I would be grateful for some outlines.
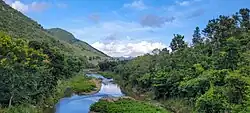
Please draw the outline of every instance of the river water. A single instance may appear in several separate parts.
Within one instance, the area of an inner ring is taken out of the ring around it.
[[[70,97],[64,98],[62,98],[56,106],[56,113],[88,113],[90,109],[91,104],[92,104],[98,101],[100,98],[105,97],[118,97],[123,96],[123,92],[122,94],[120,87],[116,84],[112,82],[114,80],[105,78],[104,77],[98,74],[87,74],[87,76],[89,76],[97,78],[101,78],[102,80],[102,85],[100,90],[98,93],[90,95],[78,96],[80,95],[74,95]]]

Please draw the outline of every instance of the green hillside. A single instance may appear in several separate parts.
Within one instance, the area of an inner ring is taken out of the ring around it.
[[[52,35],[59,38],[59,39],[69,43],[72,45],[73,45],[79,48],[83,51],[87,53],[93,54],[93,55],[97,56],[106,57],[110,57],[108,56],[104,53],[96,49],[87,43],[78,39],[75,38],[73,34],[67,31],[60,28],[50,28],[52,29],[48,29],[48,32]]]
[[[44,42],[48,44],[48,45],[52,47],[57,48],[61,51],[66,55],[70,55],[81,57],[97,57],[104,58],[108,57],[108,56],[97,50],[85,42],[83,42],[74,38],[74,36],[70,33],[66,31],[59,29],[51,29],[50,33],[39,24],[35,21],[24,15],[20,12],[16,10],[15,10],[8,5],[6,4],[2,1],[0,1],[0,31],[4,32],[11,36],[15,38],[20,37],[25,40],[30,41],[35,41]]]

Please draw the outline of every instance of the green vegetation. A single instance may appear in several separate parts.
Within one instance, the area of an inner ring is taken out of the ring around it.
[[[35,107],[37,106],[27,105],[18,105],[18,106],[7,108],[9,109],[5,108],[7,109],[3,109],[1,110],[0,108],[0,113],[43,113],[40,108]]]
[[[45,102],[47,98],[55,94],[59,80],[67,79],[73,77],[76,73],[80,72],[81,69],[85,67],[87,61],[83,59],[75,57],[71,58],[64,56],[55,50],[46,46],[33,41],[29,43],[20,39],[13,39],[4,33],[0,33],[0,75],[1,73],[0,82],[0,97],[1,95],[0,104],[3,107],[7,107],[13,109],[12,106],[18,106],[21,104],[25,103],[28,105],[42,105],[39,107],[43,108],[45,106],[52,106],[56,103],[49,104]]]
[[[69,82],[68,86],[76,93],[82,93],[87,92],[85,93],[90,92],[96,89],[94,88],[97,88],[96,83],[92,80],[94,79],[83,76],[76,76],[69,80]]]
[[[152,105],[148,103],[134,100],[126,99],[119,99],[119,100],[112,102],[107,101],[105,100],[101,100],[98,102],[92,105],[90,110],[95,112],[106,113],[167,113],[169,112],[165,110],[156,106]]]
[[[115,73],[111,72],[105,72],[99,71],[98,73],[102,75],[103,77],[108,78],[112,78],[116,77]]]
[[[83,93],[88,93],[94,91],[96,87],[98,87],[93,79],[89,77],[87,77],[83,75],[78,75],[66,80],[60,80],[57,82],[57,86],[55,88],[54,92],[42,101],[41,101],[36,105],[32,105],[29,103],[25,104],[21,104],[9,107],[10,108],[6,108],[0,109],[0,113],[53,113],[54,111],[54,106],[61,98],[70,96],[74,93],[80,92]]]
[[[9,105],[26,102],[35,103],[40,99],[36,97],[43,97],[49,93],[46,91],[53,89],[54,85],[52,81],[58,78],[52,75],[50,68],[50,63],[49,56],[45,54],[40,50],[34,50],[33,48],[29,48],[27,42],[20,40],[14,40],[2,33],[0,35],[0,56],[1,54],[0,63],[0,71],[1,75],[0,82],[1,80],[0,87],[1,92],[0,94],[1,98],[0,101],[2,105]]]
[[[104,62],[99,65],[101,71],[112,71],[121,76],[114,77],[116,80],[125,91],[130,91],[141,95],[146,94],[150,94],[151,98],[163,103],[169,109],[175,112],[179,112],[186,113],[190,112],[209,113],[227,112],[238,113],[246,113],[250,112],[250,54],[250,9],[240,9],[239,11],[231,16],[224,16],[222,15],[215,19],[209,21],[204,30],[202,30],[202,36],[199,27],[195,28],[192,44],[188,44],[183,40],[184,36],[177,34],[174,37],[170,45],[171,52],[165,48],[157,53],[140,56],[132,60],[125,62]]]

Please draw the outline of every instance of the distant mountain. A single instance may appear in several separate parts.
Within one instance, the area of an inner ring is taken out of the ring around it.
[[[67,42],[77,47],[82,49],[82,51],[90,51],[94,53],[99,56],[104,57],[109,57],[109,56],[93,47],[87,43],[78,39],[75,38],[73,34],[67,31],[60,28],[53,28],[46,30],[52,35],[59,38],[59,39]]]
[[[85,42],[81,41],[77,39],[70,33],[64,30],[57,28],[55,28],[47,30],[45,29],[39,24],[35,21],[26,16],[20,12],[14,9],[5,3],[4,1],[0,0],[0,31],[2,31],[6,33],[15,38],[21,38],[28,41],[32,41],[33,40],[41,42],[45,42],[49,44],[49,46],[56,48],[64,52],[65,55],[72,55],[82,57],[100,57],[105,59],[110,57],[108,56],[102,52],[94,48]]]
[[[112,59],[119,60],[131,60],[135,58],[136,57],[132,57],[130,56],[126,57],[122,56],[123,57],[115,57]]]

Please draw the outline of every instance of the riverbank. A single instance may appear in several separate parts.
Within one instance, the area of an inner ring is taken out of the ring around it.
[[[67,89],[72,90],[72,94],[73,93],[81,95],[87,94],[91,94],[95,93],[99,91],[101,86],[101,81],[100,79],[84,76],[77,76],[75,77],[74,77],[68,81],[68,85]]]
[[[90,109],[92,111],[89,113],[98,113],[96,112],[105,113],[121,113],[125,112],[130,113],[171,113],[169,112],[163,108],[159,106],[155,105],[152,104],[147,102],[141,101],[136,100],[130,97],[124,96],[126,97],[113,97],[103,98],[101,99],[97,102],[92,105]]]
[[[101,87],[101,80],[94,78],[85,76],[81,74],[78,75],[66,80],[59,80],[55,89],[53,95],[48,96],[45,100],[43,100],[35,105],[28,104],[24,104],[12,106],[8,108],[1,108],[1,105],[0,108],[0,113],[54,113],[55,111],[54,107],[59,101],[62,98],[71,96],[74,93],[78,93],[82,95],[91,94],[97,93],[100,89]]]
[[[99,92],[101,88],[102,82],[100,79],[92,78],[90,81],[90,82],[95,84],[95,88],[88,92],[80,92],[76,94],[83,95],[89,95],[94,94]]]

